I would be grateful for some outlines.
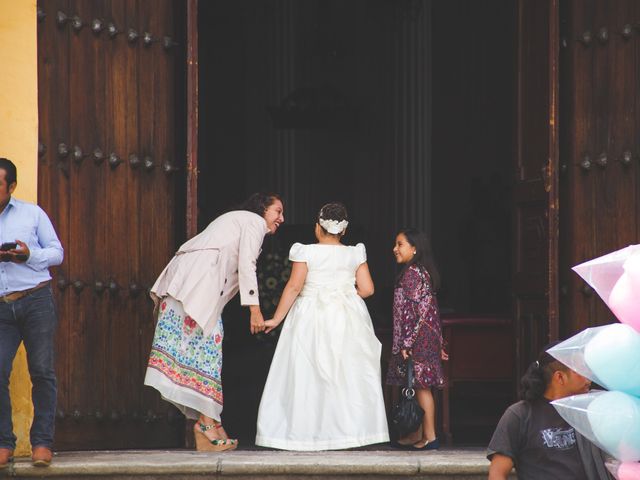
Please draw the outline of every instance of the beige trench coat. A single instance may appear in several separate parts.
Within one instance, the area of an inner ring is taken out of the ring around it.
[[[259,305],[256,264],[265,235],[269,232],[264,218],[252,212],[240,210],[226,213],[215,219],[205,230],[182,245],[178,251],[160,275],[151,289],[151,296],[156,304],[164,297],[169,295],[181,302],[186,313],[204,330],[204,334],[208,335],[212,332],[225,305],[240,291],[241,302],[242,306]]]

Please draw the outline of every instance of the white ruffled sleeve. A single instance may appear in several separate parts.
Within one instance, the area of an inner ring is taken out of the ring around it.
[[[365,263],[367,260],[366,249],[364,244],[363,243],[359,243],[355,246],[356,250],[356,257],[359,265],[360,264]]]
[[[306,249],[306,245],[299,243],[294,243],[290,250],[289,256],[289,260],[295,262],[307,262]]]

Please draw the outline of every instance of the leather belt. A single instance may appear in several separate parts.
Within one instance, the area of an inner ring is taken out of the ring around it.
[[[50,282],[49,280],[43,282],[32,288],[26,290],[14,292],[5,295],[0,297],[0,303],[11,303],[16,301],[38,290],[47,286]]]

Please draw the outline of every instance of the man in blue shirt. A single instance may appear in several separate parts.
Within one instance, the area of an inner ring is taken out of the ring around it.
[[[63,257],[63,249],[54,229],[45,212],[38,206],[15,199],[11,196],[17,186],[17,171],[15,165],[7,158],[0,158],[0,271],[0,470],[12,462],[16,439],[13,430],[9,385],[9,380],[13,361],[20,343],[24,342],[32,385],[32,398],[34,409],[34,418],[30,433],[33,466],[47,466],[51,463],[57,393],[54,366],[54,337],[57,321],[50,283],[49,267],[61,264]]]

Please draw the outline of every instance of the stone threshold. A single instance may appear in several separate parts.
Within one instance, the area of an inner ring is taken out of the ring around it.
[[[485,459],[485,450],[479,448],[443,449],[436,451],[412,452],[399,450],[373,451],[291,452],[267,450],[252,451],[246,450],[218,453],[207,453],[183,450],[109,451],[62,452],[55,454],[52,466],[45,468],[32,467],[28,458],[18,458],[12,466],[0,472],[0,477],[17,478],[169,478],[217,478],[227,476],[237,478],[294,478],[299,477],[350,478],[397,478],[401,477],[428,478],[487,478],[489,462]]]

